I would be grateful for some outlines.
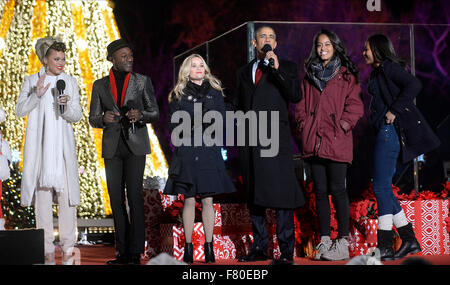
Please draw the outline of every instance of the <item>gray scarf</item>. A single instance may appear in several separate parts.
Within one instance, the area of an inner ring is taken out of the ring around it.
[[[319,60],[312,62],[308,70],[308,75],[314,82],[321,92],[323,91],[328,81],[335,77],[338,72],[340,68],[341,64],[339,57],[334,57],[324,68],[321,61]]]

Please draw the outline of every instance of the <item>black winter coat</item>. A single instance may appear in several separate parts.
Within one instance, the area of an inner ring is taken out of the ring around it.
[[[261,157],[261,149],[269,148],[261,146],[259,139],[257,146],[252,147],[248,145],[240,147],[240,158],[242,166],[244,186],[249,203],[265,207],[293,209],[302,206],[305,202],[304,197],[295,175],[292,146],[291,130],[288,117],[288,104],[299,102],[301,98],[301,94],[297,67],[295,63],[280,59],[278,71],[267,69],[263,70],[263,74],[257,86],[254,85],[252,78],[252,68],[256,59],[237,70],[237,93],[233,101],[236,109],[241,110],[245,113],[249,111],[278,111],[279,119],[277,123],[279,127],[279,150],[278,155],[271,157]],[[271,134],[271,117],[268,116],[267,134]]]
[[[175,148],[168,172],[169,176],[163,193],[171,195],[184,194],[191,196],[213,195],[236,192],[236,190],[226,170],[221,151],[220,146],[205,146],[204,142],[199,146],[194,146],[194,103],[202,103],[202,115],[209,111],[217,111],[221,113],[224,123],[225,121],[225,106],[223,97],[221,92],[211,87],[206,80],[201,87],[189,81],[180,100],[174,98],[169,105],[169,129],[171,133],[178,124],[171,123],[171,118],[175,111],[186,111],[189,115],[191,119],[191,146],[187,146],[183,145]],[[183,191],[179,192],[180,188],[175,185],[177,183],[183,184]],[[203,124],[203,133],[207,125]],[[183,132],[183,136],[189,136],[189,135]]]
[[[431,151],[439,146],[440,142],[439,138],[436,136],[415,104],[413,100],[421,91],[422,85],[418,79],[404,69],[397,63],[386,60],[380,66],[381,70],[372,78],[378,86],[383,99],[389,109],[396,117],[394,122],[400,141],[402,163],[405,163],[420,155]]]

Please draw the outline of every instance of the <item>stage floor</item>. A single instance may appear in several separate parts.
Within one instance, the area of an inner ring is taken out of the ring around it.
[[[114,258],[114,245],[106,245],[98,244],[96,245],[82,245],[77,247],[80,251],[81,258],[80,265],[105,265],[107,261]],[[348,261],[348,260],[332,262],[328,261],[317,261],[306,258],[297,257],[294,260],[296,264],[301,265],[345,265]],[[434,265],[450,265],[450,255],[446,255],[434,256],[426,255],[419,257],[423,258]],[[213,265],[270,265],[271,260],[262,262],[246,263],[240,263],[235,260],[219,260]],[[410,257],[406,257],[402,259],[393,261],[383,261],[382,263],[386,265],[401,265],[402,261]],[[57,264],[60,264],[60,257],[61,251],[57,247],[56,256]],[[204,265],[204,262],[194,262],[193,265]],[[142,260],[141,264],[145,265],[148,260]]]

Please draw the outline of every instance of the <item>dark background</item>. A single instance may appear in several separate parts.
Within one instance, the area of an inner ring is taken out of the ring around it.
[[[420,79],[424,87],[416,102],[423,113],[442,141],[440,148],[425,156],[425,163],[421,164],[420,178],[423,189],[439,191],[444,178],[443,161],[450,160],[450,123],[448,117],[450,108],[449,81],[450,60],[447,55],[450,51],[448,46],[450,27],[434,24],[449,24],[449,0],[429,1],[398,0],[394,1],[381,0],[381,12],[369,12],[366,7],[366,0],[351,0],[333,1],[329,0],[241,1],[212,0],[196,1],[177,0],[153,1],[146,1],[112,0],[115,17],[122,37],[129,41],[134,51],[134,71],[150,76],[153,82],[161,114],[159,121],[153,125],[169,163],[171,158],[170,136],[167,129],[167,97],[174,83],[174,69],[173,58],[177,55],[220,35],[248,21],[279,21],[377,23],[428,24],[415,26],[415,34],[416,76]],[[352,59],[360,69],[364,103],[367,111],[370,99],[367,94],[367,79],[371,69],[364,65],[361,54],[365,39],[374,32],[384,32],[390,36],[399,55],[409,60],[410,56],[409,37],[409,27],[379,25],[368,29],[341,25],[322,25],[333,30],[340,36]],[[313,34],[319,30],[321,25],[276,25],[278,44],[277,53],[282,57],[292,60],[298,64],[300,79],[304,75],[303,64],[311,48]],[[367,125],[367,112],[355,130],[355,160],[348,172],[348,186],[351,193],[358,193],[366,188],[370,180],[371,164],[371,149],[373,145],[373,133]],[[210,58],[212,73],[217,75],[224,83],[227,97],[232,97],[235,71],[226,64],[237,67],[246,64],[245,57],[234,50],[245,50],[246,42],[223,39],[220,47],[216,47]],[[412,172],[410,169],[397,184],[407,193],[412,189]],[[298,153],[298,141],[293,141],[294,151]],[[400,166],[397,175],[401,175],[402,171],[408,166]],[[234,162],[230,159],[228,167]]]

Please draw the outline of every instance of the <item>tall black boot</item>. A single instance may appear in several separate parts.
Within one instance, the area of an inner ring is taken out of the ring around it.
[[[408,224],[402,227],[397,228],[397,230],[399,234],[402,241],[402,242],[401,246],[397,252],[395,252],[394,259],[399,259],[404,257],[410,254],[415,254],[421,251],[421,249],[420,245],[415,236],[415,234],[411,223],[408,223]]]
[[[205,262],[206,263],[215,263],[215,257],[213,247],[213,242],[205,242],[204,246]]]
[[[193,263],[193,256],[194,252],[193,245],[192,243],[187,243],[186,241],[184,251],[183,261],[187,263]]]
[[[394,259],[393,238],[393,231],[391,230],[377,230],[377,247],[380,251],[380,259],[383,260],[392,260]]]

